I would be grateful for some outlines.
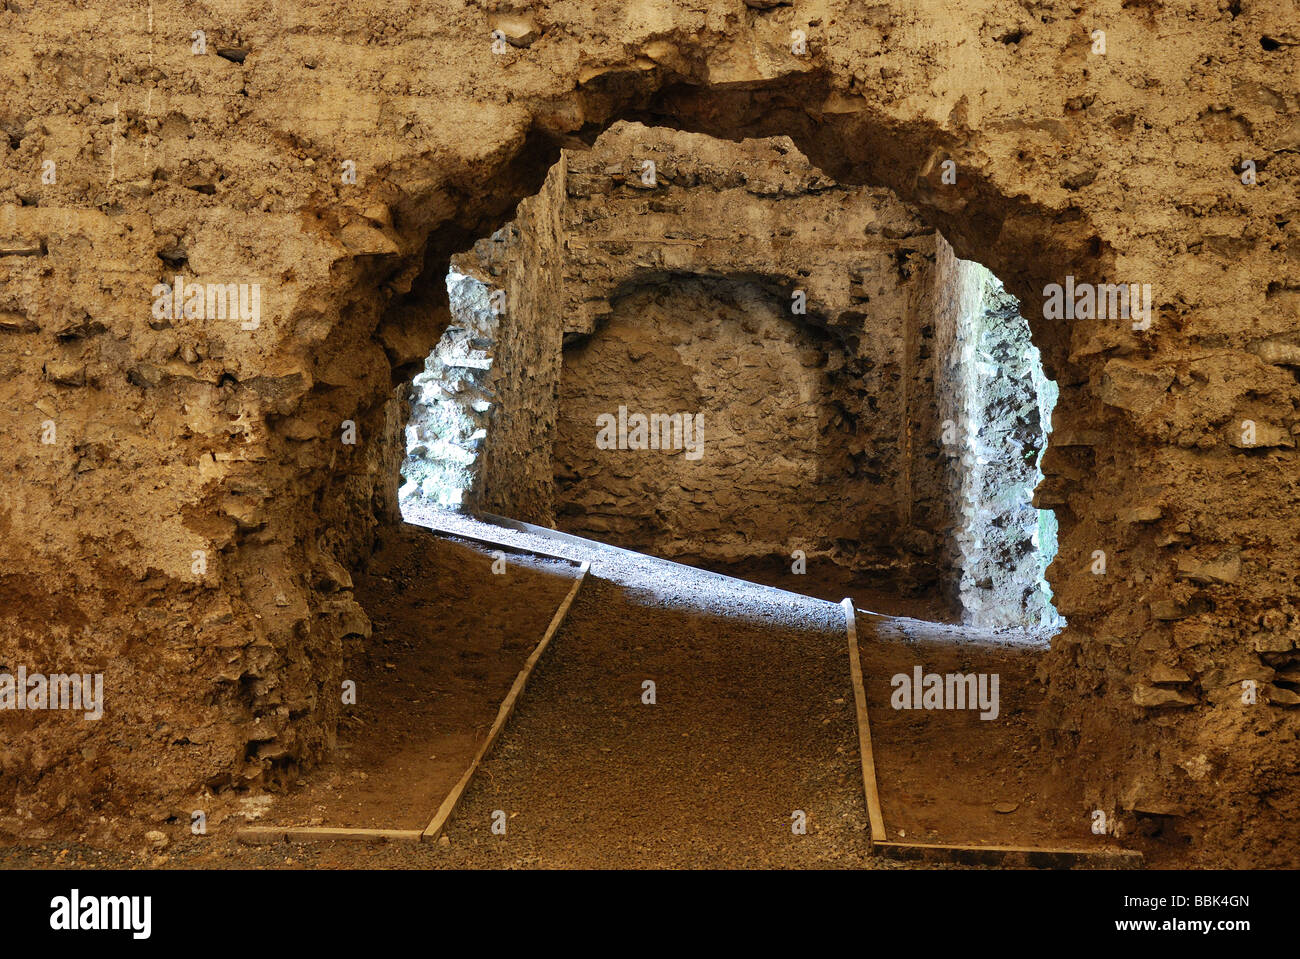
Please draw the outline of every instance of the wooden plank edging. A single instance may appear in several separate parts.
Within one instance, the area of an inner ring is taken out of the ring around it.
[[[873,845],[883,842],[887,839],[881,810],[867,710],[867,703],[857,638],[855,606],[851,598],[844,598],[840,604],[844,613],[849,648],[850,668],[854,693],[863,782],[870,823],[871,840]]]
[[[984,846],[891,842],[876,843],[876,851],[884,857],[900,861],[947,862],[974,865],[986,865],[1016,868],[1068,868],[1080,865],[1116,869],[1134,869],[1144,867],[1144,856],[1138,851],[1112,847],[1089,848],[1067,848],[1000,846]]]
[[[440,836],[464,792],[484,759],[496,741],[513,711],[533,670],[561,625],[587,574],[590,564],[584,560],[580,565],[578,576],[563,602],[554,615],[544,635],[526,661],[501,706],[494,722],[480,748],[466,771],[444,800],[427,827],[423,830],[422,837],[424,841],[436,841]]]
[[[881,812],[867,710],[867,703],[856,630],[856,609],[850,597],[840,602],[844,612],[850,650],[850,666],[856,704],[863,778],[870,820],[873,851],[886,858],[901,861],[938,862],[1028,868],[1068,868],[1079,865],[1117,869],[1141,868],[1146,864],[1143,855],[1137,851],[1115,847],[1087,848],[1041,848],[1012,846],[915,843],[888,841]]]
[[[245,826],[236,830],[236,837],[239,841],[252,844],[261,844],[283,841],[311,841],[358,840],[375,842],[396,841],[419,841],[423,832],[417,829],[355,828],[286,826]]]

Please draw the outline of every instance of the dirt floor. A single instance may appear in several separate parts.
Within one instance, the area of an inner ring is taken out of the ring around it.
[[[1009,630],[996,632],[859,614],[858,633],[882,811],[889,839],[908,842],[992,845],[1089,847],[1114,844],[1091,834],[1088,809],[1040,749],[1034,721],[1043,693],[1034,671],[1046,646],[1042,635]],[[916,665],[925,673],[998,675],[998,715],[985,721],[977,709],[894,709],[895,675],[913,678]]]
[[[741,610],[700,597],[696,608],[682,607],[680,595],[627,590],[598,579],[583,586],[556,645],[504,738],[460,807],[449,831],[449,852],[458,863],[563,867],[859,867],[866,855],[866,815],[858,773],[852,691],[847,670],[843,628],[833,608],[822,606],[800,620],[779,606]],[[493,835],[489,828],[494,809],[508,816],[506,836]],[[655,682],[656,704],[642,702],[645,681]],[[806,834],[791,831],[796,810],[807,818]]]
[[[344,674],[357,683],[357,704],[347,708],[340,726],[338,760],[313,772],[288,793],[257,807],[258,824],[423,829],[476,753],[504,697],[571,586],[577,571],[572,565],[515,552],[505,553],[502,574],[493,574],[494,556],[489,547],[446,539],[412,525],[381,545],[369,567],[355,581],[357,599],[373,622],[373,637],[351,651]]]
[[[498,743],[471,784],[439,843],[236,843],[233,829],[247,820],[255,823],[422,828],[470,760],[508,688],[572,583],[573,566],[510,553],[506,577],[491,574],[492,549],[412,527],[386,544],[356,585],[376,632],[349,663],[358,681],[358,705],[343,726],[339,756],[284,795],[226,797],[239,808],[203,838],[177,828],[158,848],[137,841],[109,849],[54,842],[0,848],[0,868],[112,866],[167,868],[556,868],[560,867],[915,868],[870,855],[846,636],[841,609],[829,603],[593,545],[587,548],[463,522],[464,531],[591,561],[590,573]],[[1043,637],[990,633],[859,612],[858,622],[884,819],[891,840],[1020,845],[1088,845],[1087,810],[1041,758],[1032,724],[1041,693],[1034,672]],[[985,722],[971,711],[893,709],[891,677],[920,665],[928,672],[998,672],[1000,716]],[[655,703],[643,702],[646,680],[655,683]],[[505,834],[492,830],[500,810]]]

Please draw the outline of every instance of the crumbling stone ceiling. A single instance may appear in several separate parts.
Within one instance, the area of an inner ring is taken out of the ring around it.
[[[393,384],[427,356],[441,329],[420,319],[411,293],[438,308],[449,254],[497,227],[538,184],[567,137],[588,138],[617,117],[649,116],[725,137],[785,134],[836,181],[888,186],[946,235],[959,256],[986,264],[1027,305],[1067,277],[1153,284],[1156,310],[1149,330],[1101,319],[1030,320],[1049,375],[1062,385],[1043,490],[1061,515],[1060,553],[1048,576],[1070,625],[1053,650],[1046,743],[1075,762],[1098,808],[1177,817],[1204,847],[1269,862],[1297,809],[1295,649],[1300,636],[1300,543],[1281,518],[1300,511],[1295,459],[1300,141],[1295,9],[1281,0],[1222,5],[1195,0],[1078,10],[1057,2],[853,3],[832,0],[758,10],[733,0],[695,7],[566,1],[531,6],[532,27],[494,56],[490,10],[449,0],[387,6],[328,0],[290,6],[153,3],[4,9],[0,90],[0,352],[5,425],[0,649],[6,661],[104,663],[106,690],[148,690],[116,701],[96,730],[25,729],[7,741],[0,807],[42,821],[89,808],[118,812],[201,783],[244,783],[321,755],[333,740],[342,638],[364,634],[345,569],[367,552],[374,525],[393,516],[399,429],[386,404]],[[179,273],[204,282],[261,282],[266,294],[258,329],[195,316],[151,317],[152,288]],[[90,743],[133,742],[131,755],[115,752],[111,789],[86,773]],[[1259,683],[1259,706],[1242,709],[1241,681]],[[360,444],[339,443],[344,419],[359,426]],[[209,52],[192,53],[191,31],[203,29]],[[1090,31],[1106,31],[1106,53],[1093,53]],[[1092,571],[1096,550],[1109,554],[1105,577]],[[793,29],[807,35],[806,52],[791,52]],[[140,636],[150,655],[127,652]]]

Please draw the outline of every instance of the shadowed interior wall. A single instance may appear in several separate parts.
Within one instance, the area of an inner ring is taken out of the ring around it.
[[[748,301],[783,315],[789,331],[802,325],[824,357],[822,390],[808,395],[817,429],[816,463],[800,481],[794,453],[770,456],[773,507],[778,482],[794,483],[782,509],[756,525],[708,526],[689,539],[664,501],[648,527],[637,532],[643,514],[629,511],[626,483],[611,483],[603,497],[598,488],[611,475],[587,476],[574,433],[557,438],[569,460],[557,466],[564,512],[548,516],[534,509],[543,497],[519,496],[550,463],[550,446],[521,447],[488,431],[480,504],[491,511],[595,532],[617,529],[627,544],[655,544],[669,555],[724,561],[790,553],[796,547],[909,593],[941,586],[955,599],[959,555],[948,535],[959,509],[944,481],[939,435],[935,310],[949,277],[934,267],[943,239],[922,225],[887,191],[843,187],[831,182],[784,139],[735,142],[623,122],[604,133],[590,151],[566,150],[541,196],[522,203],[518,220],[456,262],[485,281],[510,288],[511,309],[502,319],[502,332],[535,352],[555,347],[555,327],[562,323],[569,359],[600,351],[605,333],[625,326],[612,321],[613,302],[625,302],[631,289],[669,291],[694,278],[723,277],[746,288]],[[642,368],[601,375],[598,364],[566,365],[555,388],[575,398],[593,389],[607,400],[621,388],[631,404],[649,385]],[[498,406],[504,422],[530,421],[542,433],[554,422],[556,400],[540,379],[535,390],[506,392]],[[723,365],[746,373],[778,363],[772,343],[745,333]],[[725,440],[731,446],[780,447],[784,425],[776,420]],[[527,245],[521,240],[542,218],[559,220],[558,241]],[[701,368],[695,390],[730,401],[724,379]],[[695,497],[724,496],[729,470],[693,485]],[[675,342],[702,312],[691,305],[664,335]],[[644,323],[646,338],[655,339],[662,309]],[[498,357],[495,370],[507,378],[520,375]],[[646,161],[654,163],[654,188],[641,178]],[[559,371],[546,362],[536,363],[544,377]],[[581,508],[604,504],[582,519]],[[763,481],[745,477],[741,490]],[[562,282],[551,283],[557,262]]]
[[[753,284],[685,279],[628,293],[615,301],[611,315],[588,338],[565,349],[556,444],[557,520],[559,528],[672,558],[728,563],[756,556],[787,556],[793,548],[827,552],[834,534],[857,541],[858,525],[839,518],[865,515],[861,481],[849,483],[851,432],[833,429],[827,366],[829,360],[827,334],[802,328],[784,305]],[[694,446],[669,451],[610,448],[598,435],[597,420],[604,414],[617,416],[621,405],[627,414],[692,416]]]
[[[470,500],[480,508],[547,525],[553,518],[553,468],[551,460],[563,330],[555,309],[561,298],[562,231],[561,221],[567,164],[563,155],[548,174],[539,194],[520,203],[515,221],[474,248],[473,255],[460,258],[464,268],[504,296],[493,349],[492,389],[494,405],[489,436],[484,446],[480,481]]]

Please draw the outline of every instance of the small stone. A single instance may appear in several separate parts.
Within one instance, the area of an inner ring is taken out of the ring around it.
[[[1235,423],[1228,426],[1224,434],[1229,445],[1238,449],[1253,449],[1279,447],[1290,448],[1295,447],[1295,440],[1285,428],[1265,422],[1255,422],[1253,438],[1245,435],[1242,427]],[[1253,439],[1252,443],[1246,440]]]
[[[994,805],[994,811],[1000,814],[1008,814],[1014,812],[1019,806],[1019,802],[1001,801]]]
[[[530,16],[507,15],[497,18],[494,24],[494,29],[499,30],[509,44],[519,48],[526,48],[541,37],[541,32]]]
[[[1195,705],[1198,701],[1194,696],[1174,689],[1164,689],[1146,685],[1139,685],[1134,689],[1133,701],[1136,705],[1148,708],[1155,708],[1167,706],[1178,707]]]
[[[1105,404],[1139,414],[1149,413],[1165,400],[1167,390],[1173,379],[1173,372],[1166,368],[1151,368],[1121,359],[1114,359],[1106,363],[1096,395]]]
[[[1293,646],[1292,640],[1287,635],[1279,633],[1260,632],[1253,637],[1253,644],[1256,652],[1288,652]]]
[[[1161,652],[1169,647],[1169,642],[1168,637],[1159,632],[1154,631],[1144,634],[1138,644],[1138,648],[1145,651],[1156,652]]]
[[[439,839],[439,845],[445,847],[450,846],[450,841],[448,836],[444,834]]]
[[[1252,349],[1264,362],[1276,365],[1286,365],[1300,367],[1300,344],[1295,344],[1276,339],[1271,339],[1258,342],[1252,345]]]
[[[157,830],[151,830],[144,835],[154,849],[163,849],[169,844],[169,840],[166,834]]]
[[[1152,522],[1161,518],[1163,514],[1161,507],[1152,505],[1148,505],[1117,511],[1117,519],[1124,523],[1139,523]]]
[[[1269,689],[1268,696],[1269,702],[1274,705],[1291,706],[1296,706],[1300,705],[1300,695],[1293,691],[1283,688],[1274,686]]]
[[[46,375],[53,382],[61,385],[72,386],[81,386],[85,384],[85,365],[74,362],[51,361],[46,363],[45,368]]]
[[[1151,682],[1155,684],[1177,684],[1190,682],[1191,678],[1185,671],[1167,666],[1163,664],[1156,664],[1151,673]]]
[[[1155,619],[1165,621],[1182,619],[1189,614],[1175,602],[1168,600],[1154,601],[1150,606],[1151,614]]]
[[[1188,555],[1180,556],[1178,562],[1178,576],[1200,584],[1227,584],[1234,583],[1239,579],[1241,571],[1241,560],[1239,555],[1234,553],[1225,553],[1212,560],[1199,562],[1195,557]]]
[[[1213,631],[1208,625],[1201,623],[1179,623],[1174,628],[1174,641],[1181,649],[1210,644],[1213,640],[1214,635]]]

